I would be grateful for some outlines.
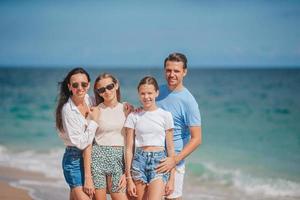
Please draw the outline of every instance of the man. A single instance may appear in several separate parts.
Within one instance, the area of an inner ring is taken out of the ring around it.
[[[202,138],[201,129],[201,120],[200,113],[197,102],[193,96],[183,84],[183,80],[187,73],[187,60],[186,56],[180,53],[172,53],[165,59],[164,64],[165,78],[167,82],[167,85],[162,85],[159,91],[160,93],[157,99],[157,105],[166,110],[172,113],[174,121],[174,143],[176,156],[166,158],[157,168],[157,172],[165,172],[169,171],[176,166],[174,191],[171,195],[167,196],[167,199],[174,199],[178,200],[182,199],[183,182],[185,171],[185,166],[184,159],[196,149],[201,143]]]

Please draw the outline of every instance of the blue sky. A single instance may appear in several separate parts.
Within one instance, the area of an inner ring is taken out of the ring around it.
[[[270,1],[242,1],[198,1],[194,0],[186,1],[169,0],[161,1],[110,1],[0,1],[0,66],[70,66],[74,65],[110,67],[160,67],[165,57],[171,52],[178,51],[186,54],[191,67],[237,67],[300,66],[300,1]]]

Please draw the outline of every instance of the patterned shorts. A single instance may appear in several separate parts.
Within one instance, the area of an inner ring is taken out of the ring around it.
[[[93,179],[94,181],[94,185],[96,189],[105,189],[106,187],[107,180],[107,176],[111,176],[112,183],[112,187],[111,190],[113,193],[120,192],[126,192],[124,191],[119,191],[118,189],[120,177],[123,175],[124,171],[124,147],[103,146],[95,145],[97,144],[93,145],[92,154],[92,163],[91,167]]]

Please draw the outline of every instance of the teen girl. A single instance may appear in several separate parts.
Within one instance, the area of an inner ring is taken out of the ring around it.
[[[125,123],[126,131],[126,174],[128,194],[140,200],[142,199],[161,200],[162,196],[170,194],[173,190],[174,182],[174,169],[171,173],[171,177],[169,173],[157,173],[155,169],[162,159],[166,158],[166,156],[174,156],[173,133],[173,119],[171,113],[158,108],[155,102],[155,99],[159,94],[157,82],[153,77],[147,76],[141,80],[138,86],[139,99],[143,106],[143,111],[129,114]]]
[[[90,170],[85,172],[93,177],[88,180],[87,184],[91,185],[94,184],[95,190],[95,196],[96,200],[101,200],[106,199],[106,192],[108,190],[113,200],[127,200],[126,189],[126,180],[124,174],[125,167],[124,154],[125,133],[122,131],[126,117],[130,111],[129,107],[123,105],[120,101],[121,97],[120,92],[120,86],[118,81],[112,74],[105,73],[98,76],[95,81],[94,90],[97,108],[100,112],[100,116],[97,120],[99,127],[96,133],[93,146],[88,147],[86,151],[89,151],[88,156],[91,161],[91,166],[89,161],[85,163],[85,169]]]

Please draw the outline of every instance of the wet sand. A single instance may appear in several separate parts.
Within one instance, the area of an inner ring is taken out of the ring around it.
[[[43,180],[47,178],[41,174],[32,172],[25,171],[14,168],[0,166],[0,199],[3,200],[17,200],[15,199],[22,200],[31,200],[33,199],[30,195],[28,190],[12,186],[12,183],[21,180]]]

